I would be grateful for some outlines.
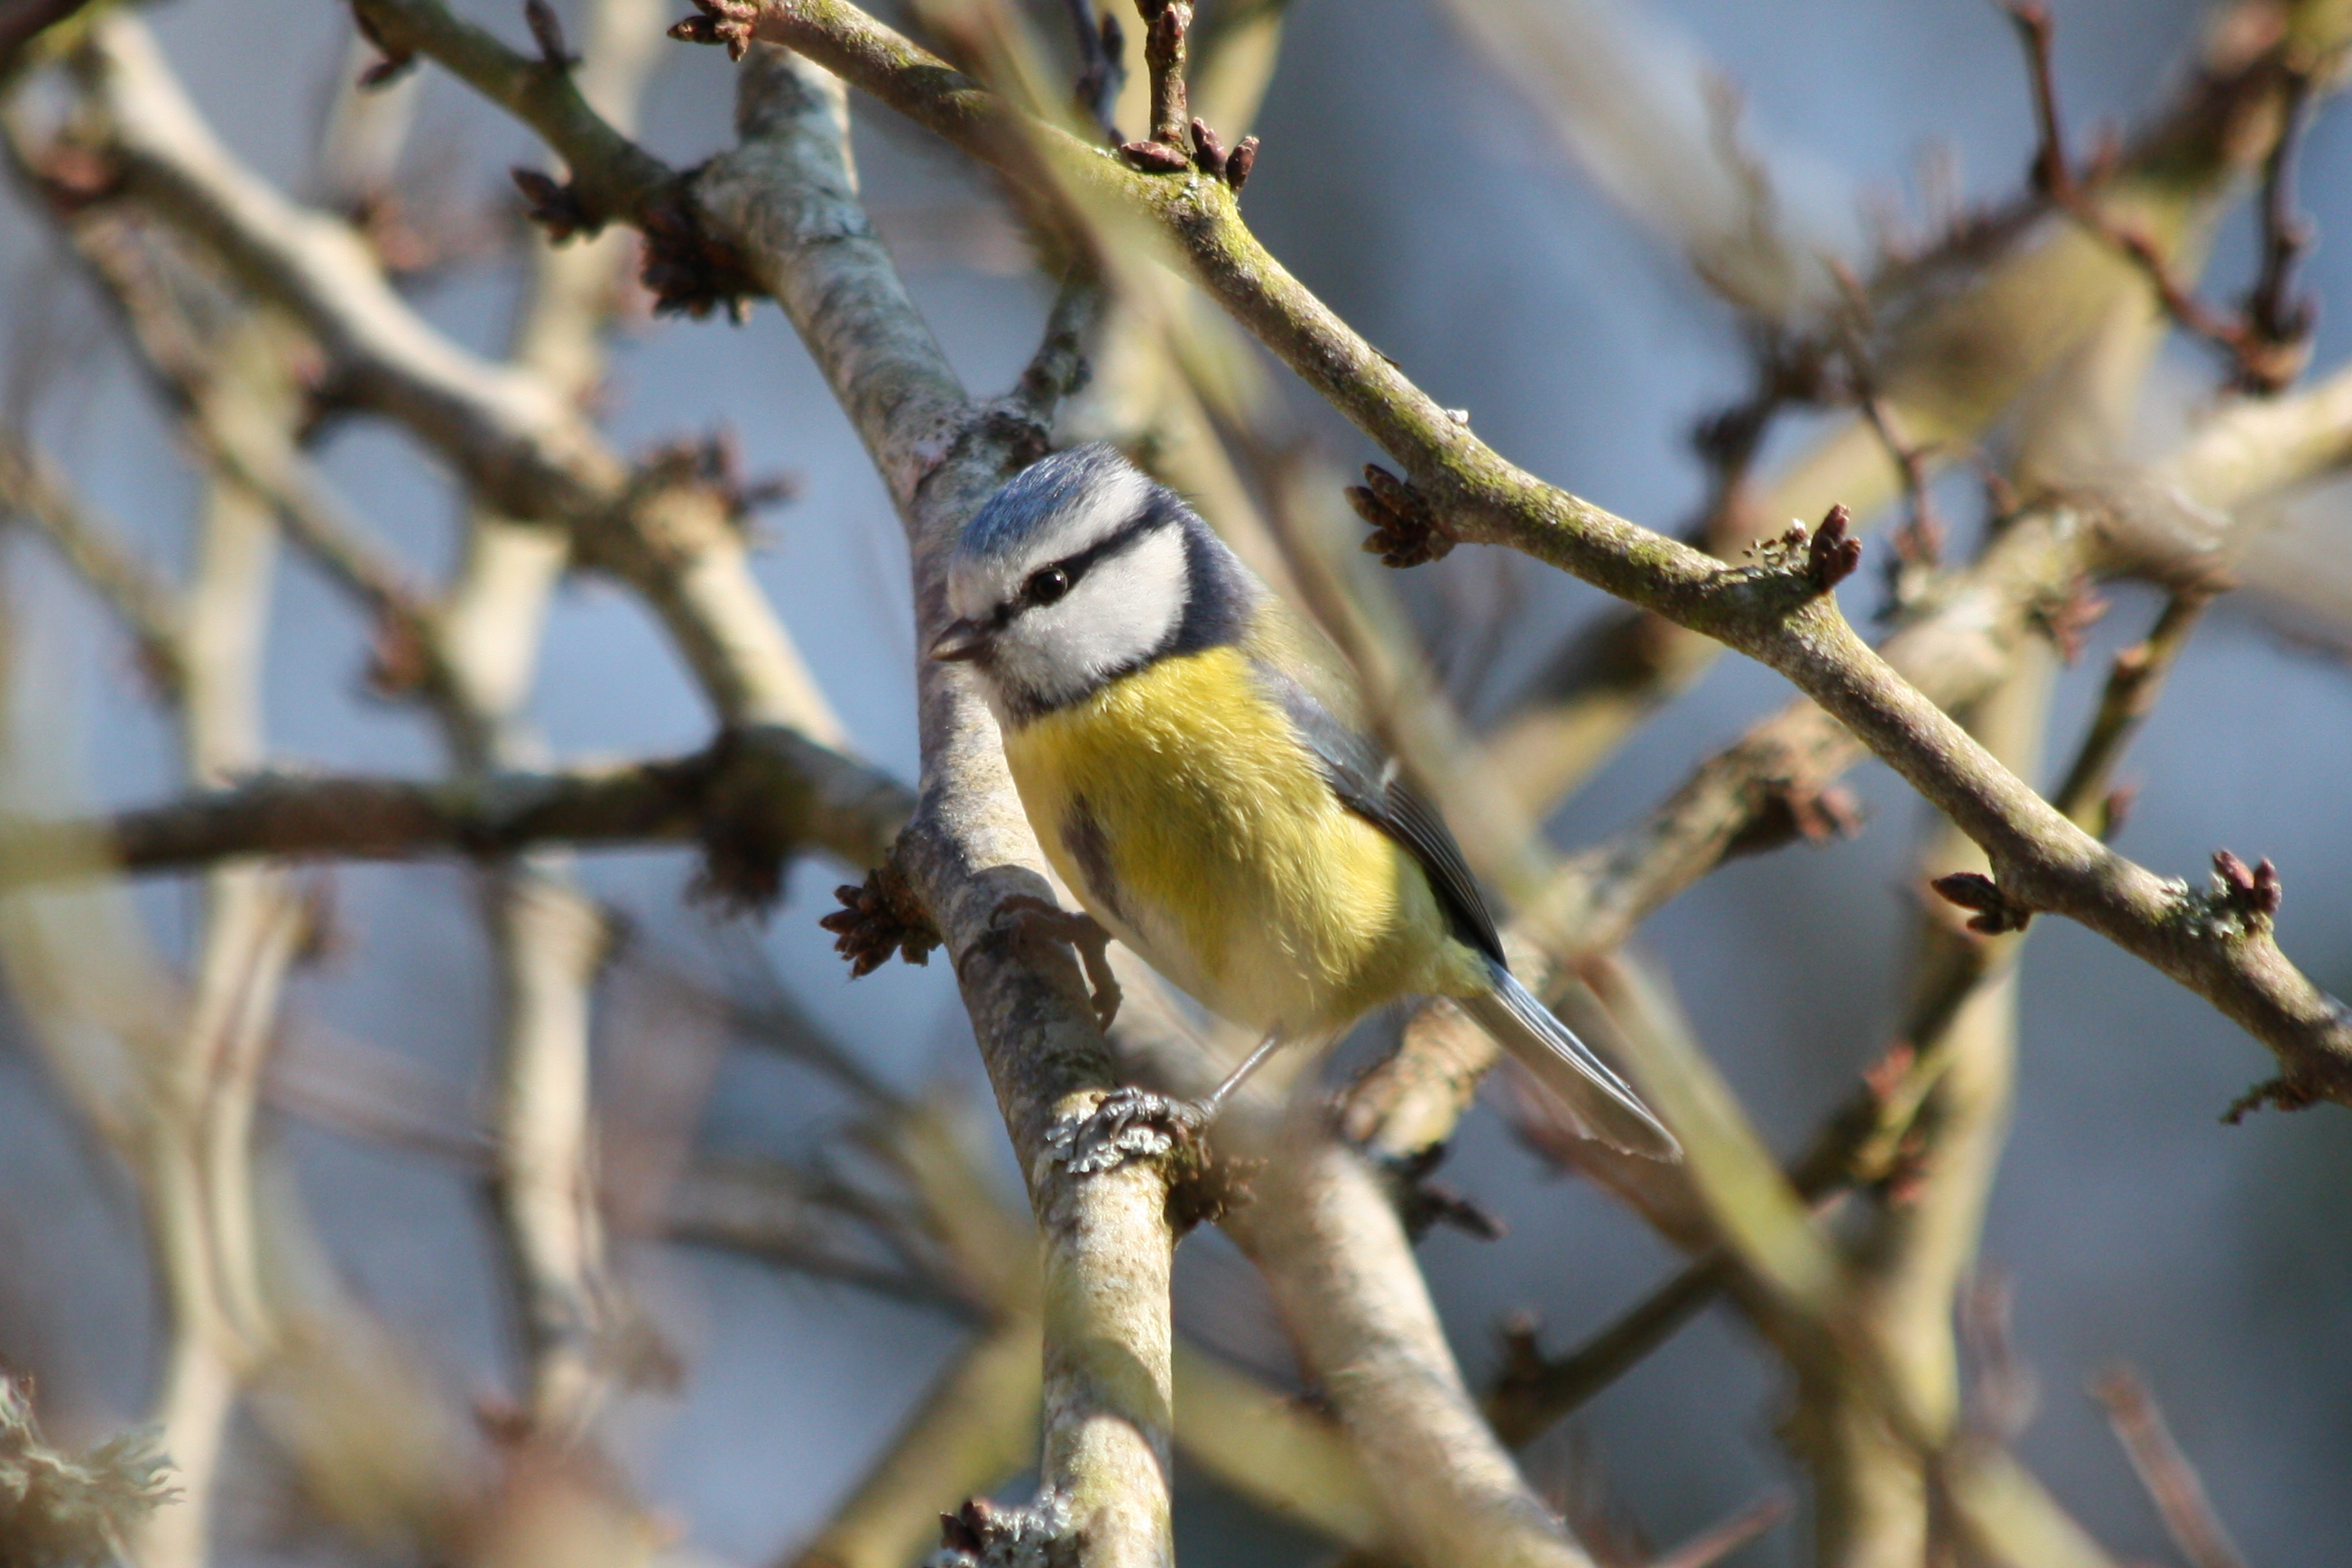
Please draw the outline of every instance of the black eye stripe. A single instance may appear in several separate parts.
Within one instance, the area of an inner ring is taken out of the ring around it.
[[[1129,549],[1149,534],[1175,521],[1173,514],[1155,505],[1086,548],[1040,568],[1024,579],[1021,594],[1014,600],[997,605],[993,618],[1000,626],[1039,602],[1030,597],[1034,585],[1045,572],[1059,570],[1066,577],[1067,584],[1055,598],[1066,596],[1094,566]]]

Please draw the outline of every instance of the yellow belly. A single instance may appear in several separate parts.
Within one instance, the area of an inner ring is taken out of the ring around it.
[[[1339,803],[1238,649],[1227,647],[1168,658],[1005,735],[1005,754],[1032,824],[1055,868],[1097,921],[1213,1012],[1248,1028],[1302,1037],[1342,1027],[1364,1012],[1407,993],[1464,993],[1485,983],[1475,954],[1454,940],[1420,865],[1393,840]]]

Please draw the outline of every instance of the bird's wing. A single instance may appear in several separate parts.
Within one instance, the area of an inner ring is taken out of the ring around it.
[[[1254,662],[1302,741],[1317,756],[1336,795],[1349,808],[1411,851],[1465,938],[1498,963],[1503,961],[1499,934],[1458,844],[1438,812],[1405,778],[1401,763],[1369,731],[1352,678],[1337,650],[1316,629],[1278,610],[1279,620],[1261,620]]]

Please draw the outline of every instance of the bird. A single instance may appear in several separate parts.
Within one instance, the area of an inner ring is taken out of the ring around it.
[[[1673,1162],[1680,1147],[1636,1093],[1513,976],[1490,912],[1449,827],[1375,736],[1353,673],[1336,647],[1236,557],[1192,507],[1105,442],[1053,452],[1014,475],[975,510],[949,551],[945,574],[948,623],[928,647],[930,658],[970,666],[996,721],[1011,776],[1048,861],[1095,922],[1211,1012],[1263,1037],[1257,1050],[1202,1104],[1210,1115],[1243,1077],[1285,1042],[1335,1040],[1365,1014],[1412,995],[1451,997],[1535,1074],[1584,1136],[1629,1153]]]

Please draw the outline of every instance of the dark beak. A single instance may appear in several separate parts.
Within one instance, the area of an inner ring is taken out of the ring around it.
[[[989,639],[989,628],[985,624],[968,619],[958,619],[949,625],[930,645],[929,654],[931,658],[944,662],[963,662],[977,658],[986,650]]]

